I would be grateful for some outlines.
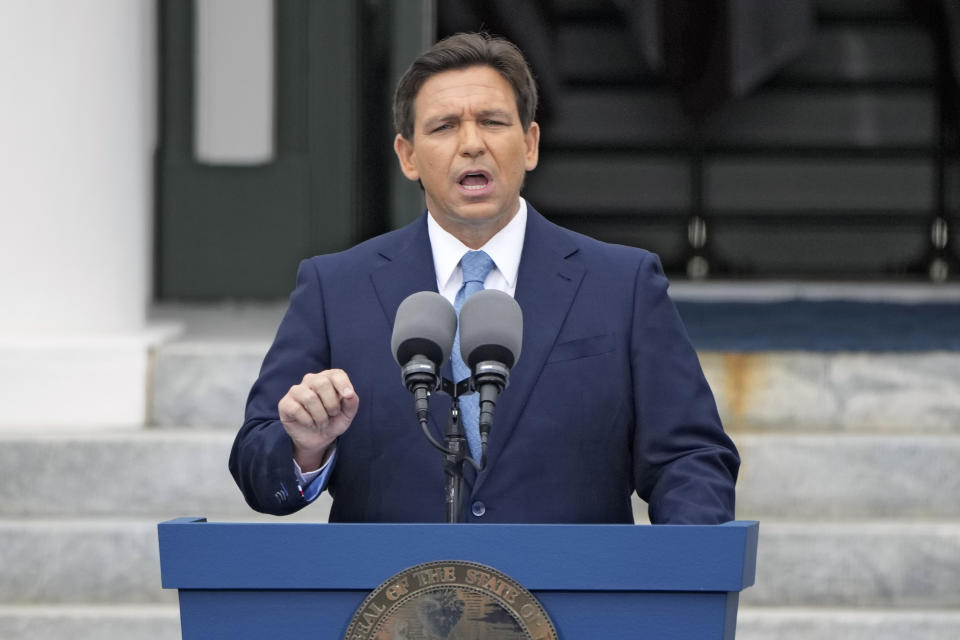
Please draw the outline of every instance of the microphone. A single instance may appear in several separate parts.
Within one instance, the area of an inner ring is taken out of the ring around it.
[[[429,412],[429,392],[437,387],[439,369],[450,357],[457,326],[457,318],[453,306],[437,292],[423,291],[408,296],[400,305],[397,311],[391,341],[391,349],[396,361],[401,367],[403,384],[414,395],[417,415],[422,422],[427,420]]]
[[[479,428],[482,444],[486,443],[488,434],[492,426],[494,410],[498,396],[507,383],[510,370],[520,356],[523,327],[522,313],[518,303],[509,295],[498,290],[488,289],[477,292],[467,299],[460,312],[460,342],[461,356],[472,372],[476,389],[480,398]]]

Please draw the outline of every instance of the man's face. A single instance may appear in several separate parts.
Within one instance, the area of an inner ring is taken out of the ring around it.
[[[397,135],[395,149],[405,176],[422,182],[428,208],[440,226],[474,249],[509,223],[519,206],[519,194],[526,172],[536,167],[538,159],[539,127],[533,122],[525,133],[521,123],[512,86],[490,66],[475,66],[460,70],[445,71],[430,77],[422,86],[414,101],[414,128],[413,141]]]

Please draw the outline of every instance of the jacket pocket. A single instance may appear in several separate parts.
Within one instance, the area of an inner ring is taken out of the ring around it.
[[[613,337],[608,334],[567,341],[555,346],[548,357],[547,364],[599,355],[613,351],[615,347]]]

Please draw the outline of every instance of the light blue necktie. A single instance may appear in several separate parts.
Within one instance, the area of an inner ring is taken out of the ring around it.
[[[484,281],[495,264],[489,255],[482,251],[469,251],[462,257],[460,263],[463,274],[463,283],[455,298],[454,307],[458,317],[466,300],[476,292],[484,289]],[[479,395],[475,393],[460,398],[459,403],[461,420],[472,457],[479,462],[482,452],[479,430]],[[458,326],[454,341],[452,363],[454,378],[458,382],[469,377],[472,373],[460,354],[460,331]]]

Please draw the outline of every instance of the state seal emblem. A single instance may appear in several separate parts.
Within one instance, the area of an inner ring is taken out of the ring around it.
[[[357,610],[344,636],[345,640],[558,640],[552,623],[538,601],[524,588],[505,574],[485,565],[462,561],[437,561],[414,566],[391,577],[370,593]]]

